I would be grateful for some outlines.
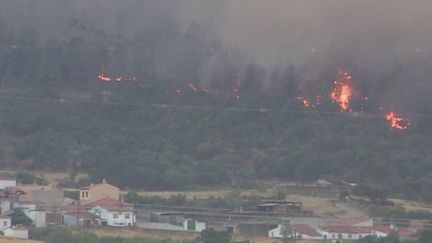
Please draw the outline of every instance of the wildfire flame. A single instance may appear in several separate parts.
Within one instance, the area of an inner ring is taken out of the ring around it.
[[[136,76],[134,76],[134,75],[130,77],[118,76],[117,75],[116,77],[108,75],[105,71],[103,66],[102,69],[99,73],[97,77],[98,77],[98,79],[106,82],[110,82],[114,80],[118,82],[127,81],[133,81],[137,80]]]
[[[188,83],[187,86],[190,89],[195,93],[203,92],[204,93],[210,93],[208,89],[204,88],[198,88],[197,85],[196,85],[192,83]],[[176,87],[175,91],[178,95],[179,94],[183,92],[183,89],[181,88],[177,88]]]
[[[199,92],[198,91],[198,90],[194,84],[190,83],[187,84],[191,90],[195,93]]]
[[[304,97],[299,97],[298,100],[300,100],[305,108],[316,108],[316,107],[308,98]]]
[[[334,81],[334,87],[330,94],[330,96],[331,100],[339,105],[341,111],[344,112],[350,112],[352,111],[350,107],[350,101],[353,95],[353,91],[350,85],[350,81],[352,77],[348,72],[344,71],[339,71],[339,77],[338,79]]]
[[[232,81],[232,85],[231,89],[232,97],[236,99],[240,98],[239,86],[240,84],[240,79],[238,74],[237,73]]]
[[[410,123],[409,119],[396,114],[392,111],[391,111],[386,114],[386,119],[389,123],[391,127],[391,128],[399,130],[407,130],[410,124]]]

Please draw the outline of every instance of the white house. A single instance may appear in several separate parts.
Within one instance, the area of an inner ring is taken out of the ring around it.
[[[86,204],[86,206],[94,206],[88,211],[94,215],[95,215],[101,225],[116,226],[118,227],[135,226],[136,222],[136,214],[133,205],[129,204],[113,199],[101,199],[90,204]]]
[[[29,233],[28,229],[22,226],[13,226],[15,227],[10,227],[4,230],[3,232],[6,237],[16,238],[21,239],[28,239],[29,237]]]
[[[295,224],[287,226],[287,237],[292,238],[308,240],[322,240],[323,238],[321,234],[315,229],[308,225],[304,224]],[[280,225],[278,227],[273,229],[269,231],[268,236],[272,238],[283,238],[284,236],[284,226]]]
[[[375,235],[374,229],[373,227],[365,226],[326,226],[318,229],[318,232],[322,235],[325,240],[328,240],[328,242],[337,242],[343,240],[357,240],[368,236],[372,236]]]
[[[4,190],[7,187],[15,187],[16,185],[16,180],[8,179],[0,179],[0,190]]]
[[[11,220],[10,216],[4,215],[0,215],[0,231],[2,231],[10,227],[11,227]]]
[[[202,231],[206,229],[206,223],[204,222],[199,222],[195,220],[191,219],[187,219],[183,221],[183,226],[184,230],[189,231],[201,232]]]

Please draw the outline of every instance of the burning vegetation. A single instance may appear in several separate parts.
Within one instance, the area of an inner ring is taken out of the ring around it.
[[[305,108],[316,108],[316,106],[306,97],[298,97],[300,98],[297,98],[303,105]]]
[[[355,98],[352,83],[353,76],[345,69],[339,69],[337,77],[333,82],[333,87],[329,92],[330,102],[337,104],[340,112],[352,112],[354,111],[351,105],[351,101]],[[410,122],[408,118],[398,115],[394,111],[390,111],[385,114],[385,117],[392,129],[401,130],[407,130],[410,125]],[[115,81],[120,82],[124,81],[137,80],[136,76],[132,76],[127,78],[123,76],[111,76],[105,72],[104,67],[102,69],[98,74],[98,79],[105,82],[110,82]],[[314,103],[310,98],[303,96],[297,98],[301,103],[304,108],[309,109],[317,108],[321,103],[322,95],[317,95]],[[208,89],[204,88],[200,88],[197,84],[192,83],[188,83],[182,88],[175,88],[174,90],[176,94],[182,94],[186,89],[190,90],[194,93],[210,93]],[[239,89],[240,83],[240,77],[238,73],[234,75],[234,76],[231,82],[231,94],[232,98],[236,99],[240,98],[240,93]],[[370,101],[369,100],[368,96],[364,96],[358,99],[359,101],[364,102]],[[354,112],[364,112],[364,108],[361,107]],[[382,112],[383,108],[381,107],[377,109]]]
[[[352,77],[347,71],[341,70],[339,72],[338,79],[333,82],[334,83],[334,87],[330,94],[331,100],[335,103],[337,103],[340,108],[341,112],[352,112],[352,109],[350,107],[350,101],[353,95],[353,91],[351,85],[350,87],[350,82],[352,78]]]
[[[128,77],[122,76],[111,76],[105,72],[105,70],[103,66],[102,69],[97,76],[99,80],[106,82],[110,82],[114,81],[118,82],[129,81],[135,81],[137,80],[136,76],[132,75]]]
[[[409,119],[402,116],[396,114],[392,111],[391,111],[386,114],[386,119],[389,123],[391,127],[391,128],[399,130],[407,130],[410,124],[410,123]]]

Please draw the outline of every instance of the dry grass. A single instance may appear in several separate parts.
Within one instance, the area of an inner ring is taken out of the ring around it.
[[[408,211],[425,211],[432,212],[432,206],[429,204],[414,201],[399,199],[389,199],[394,202],[396,206],[398,206],[402,207]]]
[[[336,215],[345,215],[346,213],[343,208],[338,207],[338,204],[334,205],[330,198],[314,197],[310,196],[298,195],[288,195],[285,200],[303,202],[303,207],[306,209],[311,209],[317,215],[327,216]],[[227,190],[209,190],[207,191],[167,191],[143,192],[139,192],[139,195],[144,196],[160,196],[164,198],[168,198],[169,196],[179,194],[186,195],[187,199],[191,200],[195,198],[198,199],[206,199],[210,197],[219,197],[223,198],[233,191]],[[265,198],[270,198],[274,195],[271,189],[266,190],[245,190],[241,191],[241,196],[253,196],[253,195]]]
[[[344,215],[346,212],[340,208],[339,208],[337,204],[332,204],[332,199],[328,198],[316,197],[300,195],[288,195],[286,199],[292,201],[298,201],[303,202],[303,207],[306,209],[312,209],[314,213],[314,214],[319,215],[325,216],[334,215]]]
[[[15,239],[8,238],[1,236],[0,239],[0,243],[42,243],[42,241],[31,240]]]
[[[99,229],[94,229],[90,231],[100,237],[104,236],[108,236],[117,237],[117,236],[125,238],[135,238],[133,237],[142,238],[164,239],[183,240],[191,240],[199,236],[199,233],[191,232],[168,231],[150,230],[146,230],[138,229],[140,230],[135,230],[120,228],[103,228]],[[235,236],[234,239],[237,240],[252,240],[256,243],[267,243],[280,242],[280,240],[263,237],[257,237],[253,239],[246,237],[239,236]],[[299,243],[311,243],[315,241],[296,241]]]
[[[119,237],[128,238],[143,238],[164,239],[188,240],[196,238],[199,234],[198,233],[190,232],[170,231],[154,230],[134,229],[136,230],[121,228],[101,228],[97,229],[93,229],[90,231],[100,237],[105,236]]]
[[[233,192],[232,190],[205,190],[203,191],[151,191],[146,191],[138,192],[139,195],[144,196],[162,196],[160,197],[167,198],[171,196],[171,195],[175,195],[179,194],[186,195],[187,199],[207,199],[210,197],[218,197],[223,198],[227,196],[229,194]],[[264,197],[268,197],[271,196],[271,192],[268,190],[242,190],[241,193],[242,196],[250,196],[255,195]]]
[[[55,186],[62,181],[69,179],[69,174],[66,172],[51,172],[37,171],[39,172],[34,172],[35,175],[44,179],[49,183]],[[79,173],[76,177],[75,179],[77,180],[81,179],[88,178],[88,175],[85,173]]]

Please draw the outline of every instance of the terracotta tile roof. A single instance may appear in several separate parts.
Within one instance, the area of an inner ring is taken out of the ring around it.
[[[368,221],[372,219],[364,215],[364,217],[359,217],[341,218],[337,219],[335,225],[353,226],[355,226],[357,224],[363,223]]]
[[[327,226],[319,228],[323,231],[331,233],[339,233],[358,234],[371,234],[373,233],[373,229],[372,227],[356,226]]]
[[[81,205],[88,207],[99,206],[133,206],[133,204],[126,203],[121,201],[109,198],[105,198],[107,199],[102,199],[94,201],[86,202]]]
[[[95,201],[91,201],[82,205],[88,208],[89,207],[93,207],[100,206],[111,212],[130,212],[134,211],[134,209],[133,204],[131,204],[116,200],[107,198],[108,199],[103,199]]]
[[[11,217],[7,215],[0,214],[0,219],[10,219]]]
[[[294,224],[290,226],[292,230],[304,235],[313,236],[317,236],[315,237],[321,236],[316,229],[315,229],[308,225],[304,224]]]
[[[67,205],[63,207],[62,210],[63,213],[71,213],[86,212],[87,210],[83,207],[82,207],[75,205]]]
[[[411,236],[414,232],[410,230],[407,228],[394,228],[388,225],[382,225],[378,226],[375,226],[374,229],[379,232],[381,232],[388,235],[389,234],[394,233],[402,237],[406,237]]]

